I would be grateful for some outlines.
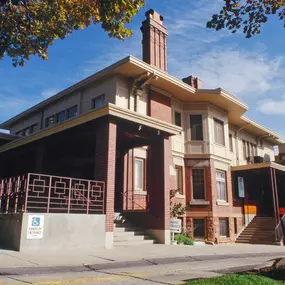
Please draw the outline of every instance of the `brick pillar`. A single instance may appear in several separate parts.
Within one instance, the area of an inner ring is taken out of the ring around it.
[[[150,154],[151,160],[150,164],[151,168],[150,179],[150,185],[151,189],[150,196],[150,210],[155,219],[152,219],[150,227],[151,227],[152,233],[161,243],[168,244],[170,243],[170,170],[170,166],[172,158],[171,149],[171,143],[170,139],[161,136],[156,139],[151,145]]]
[[[95,150],[95,171],[94,176],[95,180],[105,181],[105,203],[106,225],[106,248],[113,248],[114,212],[114,207],[115,185],[116,158],[116,149],[117,127],[116,123],[107,121],[103,121],[98,124],[96,129]]]

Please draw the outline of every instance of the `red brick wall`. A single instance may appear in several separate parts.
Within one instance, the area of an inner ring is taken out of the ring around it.
[[[114,200],[115,186],[116,152],[116,147],[117,127],[116,123],[105,121],[101,121],[98,125],[96,129],[95,150],[95,170],[94,177],[96,180],[100,180],[105,181],[105,203],[106,225],[106,232],[113,232],[114,214]]]
[[[172,119],[171,102],[171,98],[165,96],[155,91],[151,90],[150,92],[150,96],[149,101],[150,99],[149,110],[149,115],[152,117],[165,121],[169,123],[172,123]]]

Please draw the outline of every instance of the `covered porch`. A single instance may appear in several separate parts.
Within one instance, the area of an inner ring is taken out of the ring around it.
[[[258,163],[232,167],[232,177],[235,201],[236,204],[243,208],[244,218],[244,223],[245,227],[255,218],[271,218],[274,222],[276,242],[281,242],[284,236],[283,223],[285,211],[285,186],[285,166],[272,162],[265,162],[263,163]]]
[[[170,136],[180,132],[180,128],[170,124],[127,110],[110,105],[84,114],[66,122],[4,145],[0,149],[1,162],[0,167],[0,178],[20,176],[26,173],[37,173],[52,177],[56,176],[74,179],[103,182],[104,188],[104,205],[102,213],[105,217],[105,247],[109,248],[113,246],[114,218],[115,210],[126,214],[130,220],[147,230],[151,230],[157,240],[162,243],[169,243],[169,201],[170,179],[169,167],[171,163],[171,147]],[[143,189],[138,190],[134,186],[134,160],[133,149],[143,146],[147,151],[147,158],[145,162],[146,176]],[[97,214],[95,213],[87,213],[85,208],[84,214]]]

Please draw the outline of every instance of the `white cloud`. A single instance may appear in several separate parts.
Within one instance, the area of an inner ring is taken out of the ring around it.
[[[49,88],[51,89],[47,89],[42,92],[42,97],[43,95],[44,99],[47,99],[52,96],[58,93],[60,90],[55,88]]]
[[[257,110],[265,114],[270,115],[285,115],[285,94],[282,99],[277,100],[269,98],[267,99],[259,100],[257,103]]]

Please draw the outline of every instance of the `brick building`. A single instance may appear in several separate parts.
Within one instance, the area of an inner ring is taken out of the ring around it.
[[[80,209],[71,204],[73,200],[90,201],[90,194],[64,194],[67,183],[60,180],[62,192],[47,186],[43,176],[73,178],[89,181],[101,181],[104,185],[101,213],[104,217],[104,245],[111,248],[114,243],[114,213],[119,212],[134,224],[143,229],[160,243],[170,244],[170,189],[179,189],[174,201],[191,205],[183,219],[183,229],[191,237],[218,243],[235,242],[239,237],[241,242],[252,241],[241,236],[250,225],[259,227],[262,223],[273,223],[269,235],[274,235],[273,242],[280,223],[280,209],[284,206],[282,194],[278,189],[283,181],[284,167],[274,163],[274,146],[282,143],[279,135],[246,117],[248,106],[237,97],[222,89],[203,89],[202,80],[186,74],[184,79],[180,80],[167,73],[166,28],[163,24],[163,17],[151,9],[140,27],[143,35],[143,61],[131,56],[123,59],[1,124],[0,128],[9,130],[11,134],[0,134],[0,174],[2,178],[0,212],[6,214],[10,211],[17,215],[20,211],[42,213],[41,199],[45,190],[36,192],[36,187],[49,189],[48,199],[43,201],[45,213],[64,213],[63,209],[71,213]],[[32,203],[26,198],[26,203],[19,208],[18,189],[20,176],[26,173],[40,173],[26,190],[37,193]],[[84,209],[88,212],[96,204],[89,202]],[[56,195],[61,202],[51,204]],[[268,241],[268,237],[261,236],[259,241]],[[68,211],[63,204],[68,202]]]

